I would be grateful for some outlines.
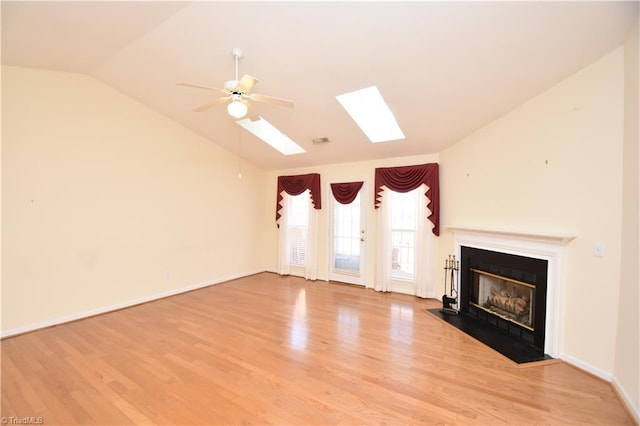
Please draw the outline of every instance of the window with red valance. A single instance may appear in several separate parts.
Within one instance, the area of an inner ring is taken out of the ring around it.
[[[288,176],[278,176],[276,211],[276,223],[280,219],[281,215],[280,211],[282,207],[283,196],[281,195],[283,191],[290,195],[299,195],[308,189],[310,192],[311,200],[314,208],[318,210],[321,209],[321,191],[320,174],[316,173]]]
[[[428,188],[425,195],[429,201],[427,205],[431,212],[428,218],[434,225],[432,231],[434,235],[439,235],[439,165],[436,163],[429,163],[420,165],[380,168],[375,168],[375,198],[374,205],[377,210],[380,207],[382,187],[384,186],[394,191],[405,193],[415,189],[424,183]]]

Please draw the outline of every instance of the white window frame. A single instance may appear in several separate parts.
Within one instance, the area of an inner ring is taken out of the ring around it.
[[[416,257],[415,253],[417,242],[418,223],[417,223],[419,212],[419,205],[421,193],[419,188],[405,193],[401,193],[390,190],[391,212],[391,224],[390,228],[392,243],[392,250],[399,248],[393,244],[393,234],[399,232],[412,233],[412,241],[408,255],[411,260],[412,257],[412,272],[403,271],[399,266],[403,263],[409,263],[399,261],[397,266],[393,254],[392,255],[391,275],[393,280],[402,281],[414,282],[415,278],[416,264]],[[398,211],[398,201],[403,198],[409,201],[413,197],[413,220],[412,227],[402,227],[394,228],[393,223],[394,211]],[[403,252],[401,247],[399,256]]]
[[[288,197],[287,210],[288,220],[287,239],[289,250],[289,264],[292,266],[301,267],[305,267],[305,260],[307,253],[307,240],[309,221],[309,211],[310,196],[308,190],[301,194]],[[296,251],[298,255],[295,257]]]

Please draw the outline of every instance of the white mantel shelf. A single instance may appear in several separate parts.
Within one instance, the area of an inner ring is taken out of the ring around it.
[[[559,234],[543,234],[528,232],[513,231],[503,230],[474,228],[469,226],[445,226],[444,228],[454,233],[463,233],[490,236],[512,238],[527,240],[532,240],[565,246],[576,237],[575,235]]]

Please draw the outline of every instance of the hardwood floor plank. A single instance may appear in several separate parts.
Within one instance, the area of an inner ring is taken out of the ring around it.
[[[2,381],[2,385],[7,387],[7,389],[13,389],[23,397],[19,399],[10,399],[6,393],[2,393],[2,406],[6,404],[13,410],[10,412],[30,412],[32,413],[44,411],[45,405],[32,388],[22,374],[19,367],[15,364],[11,358],[7,357],[2,360],[8,374],[3,374]]]
[[[264,273],[126,309],[3,340],[0,345],[2,365],[2,417],[42,416],[46,424],[193,424],[224,425],[247,424],[305,425],[316,424],[391,424],[395,425],[436,424],[488,425],[493,424],[568,424],[617,425],[634,424],[608,384],[561,362],[522,368],[451,326],[424,311],[439,306],[439,302],[400,294],[380,293],[360,287],[334,283],[316,282]]]

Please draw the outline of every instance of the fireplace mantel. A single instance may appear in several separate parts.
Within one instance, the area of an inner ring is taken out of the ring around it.
[[[558,357],[561,352],[560,344],[561,340],[560,335],[562,328],[562,303],[564,280],[565,248],[576,236],[545,234],[506,230],[482,229],[464,226],[446,226],[445,229],[453,233],[453,253],[459,258],[463,246],[541,259],[548,261],[547,282],[547,302],[544,352],[553,357]]]
[[[508,238],[514,238],[523,240],[527,240],[545,242],[549,244],[556,244],[564,246],[574,239],[575,235],[557,234],[543,234],[537,233],[506,230],[487,229],[476,228],[464,226],[445,226],[445,229],[450,231],[455,234],[463,233]]]

